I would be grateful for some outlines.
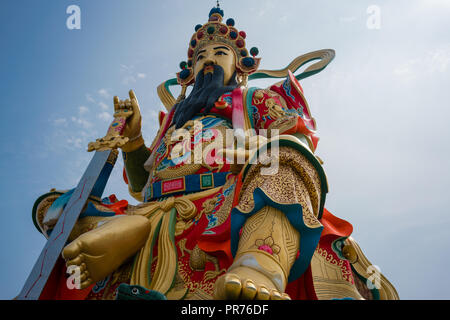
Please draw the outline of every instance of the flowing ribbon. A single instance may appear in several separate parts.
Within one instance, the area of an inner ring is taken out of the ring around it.
[[[302,66],[312,61],[319,60],[319,61],[311,65],[295,77],[298,80],[304,79],[322,71],[335,57],[335,51],[331,49],[324,49],[315,51],[296,57],[289,65],[282,69],[278,70],[258,70],[248,77],[249,81],[257,79],[270,78],[282,78],[287,76],[289,69],[293,74]],[[172,78],[159,85],[157,91],[159,97],[166,109],[170,111],[172,107],[176,102],[176,100],[173,96],[169,88],[172,86],[179,85],[176,78]]]

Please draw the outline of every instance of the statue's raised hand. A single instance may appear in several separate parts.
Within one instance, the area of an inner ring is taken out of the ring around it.
[[[138,102],[134,93],[131,89],[129,93],[130,99],[120,100],[116,95],[114,98],[114,118],[109,127],[107,134],[102,138],[96,139],[96,141],[88,143],[88,151],[90,152],[95,150],[100,151],[115,149],[120,148],[125,152],[130,152],[135,150],[142,146],[144,143],[141,133],[141,115]]]
[[[135,94],[132,89],[129,92],[129,99],[124,100],[120,100],[116,95],[114,98],[114,107],[115,115],[120,114],[125,114],[131,111],[132,114],[126,119],[126,123],[123,131],[121,135],[124,137],[129,139],[127,143],[120,148],[126,152],[130,152],[135,150],[144,144],[141,132],[141,125],[142,119],[139,104]]]

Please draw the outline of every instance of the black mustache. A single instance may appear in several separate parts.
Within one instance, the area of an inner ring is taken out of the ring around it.
[[[193,90],[187,98],[174,106],[175,112],[172,122],[176,124],[176,129],[180,128],[188,121],[192,119],[194,115],[200,113],[201,109],[205,108],[203,114],[209,113],[217,99],[223,94],[233,90],[237,87],[236,76],[236,72],[232,77],[228,84],[224,86],[224,69],[220,66],[216,64],[205,66],[197,75]],[[213,66],[213,72],[204,73],[205,68],[209,66]]]

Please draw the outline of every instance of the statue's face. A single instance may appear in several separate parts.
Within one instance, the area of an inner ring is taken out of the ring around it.
[[[221,66],[224,71],[224,85],[228,84],[235,71],[236,59],[234,51],[224,44],[222,43],[212,43],[199,50],[195,58],[194,71],[195,79],[197,76],[197,74],[203,70],[205,74],[214,70],[212,66],[215,64]]]

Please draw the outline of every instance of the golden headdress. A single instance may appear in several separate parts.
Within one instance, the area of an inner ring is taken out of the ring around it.
[[[246,34],[244,31],[239,31],[234,27],[235,21],[231,18],[227,19],[226,24],[222,23],[224,12],[220,7],[216,7],[210,10],[208,22],[202,25],[200,24],[196,25],[195,32],[191,38],[187,55],[189,60],[180,63],[181,71],[177,73],[177,82],[183,86],[191,85],[195,80],[193,69],[197,52],[210,43],[224,43],[234,51],[236,56],[236,69],[239,76],[251,74],[257,70],[261,59],[255,57],[259,53],[256,47],[247,50],[245,42]]]

